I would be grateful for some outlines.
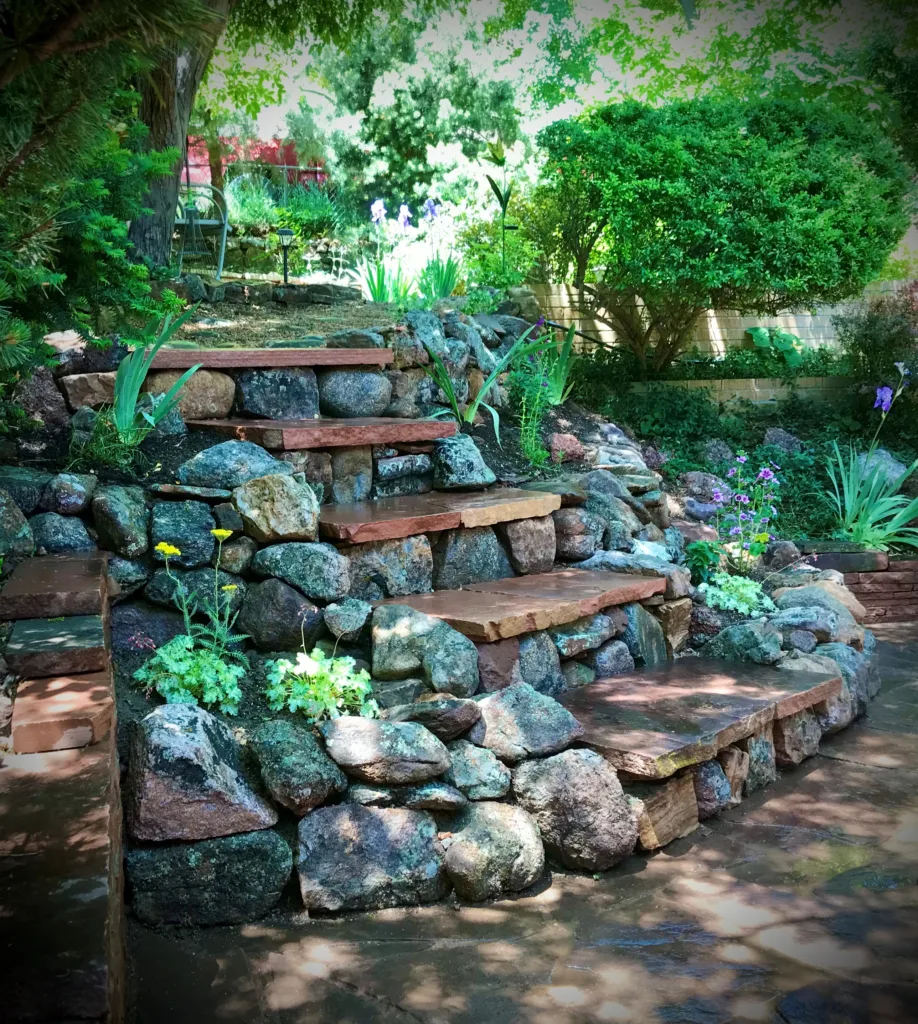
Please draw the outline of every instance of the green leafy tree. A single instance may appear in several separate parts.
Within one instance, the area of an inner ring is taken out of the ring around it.
[[[690,344],[695,324],[705,310],[714,308],[766,315],[838,301],[858,292],[878,273],[908,227],[912,183],[907,165],[877,128],[822,101],[807,105],[774,99],[740,102],[705,99],[653,107],[633,102],[603,106],[572,120],[556,122],[538,136],[547,156],[542,183],[560,210],[579,210],[577,230],[557,226],[554,259],[571,267],[583,313],[610,325],[645,370],[662,371]],[[593,219],[581,216],[588,198]]]

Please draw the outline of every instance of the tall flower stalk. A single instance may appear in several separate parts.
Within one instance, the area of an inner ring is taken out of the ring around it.
[[[712,496],[715,504],[719,506],[717,521],[718,531],[731,568],[740,575],[748,574],[765,551],[772,536],[769,527],[778,515],[779,490],[780,484],[776,473],[780,468],[772,462],[753,473],[748,466],[748,457],[740,451],[728,473],[732,494],[715,489]]]

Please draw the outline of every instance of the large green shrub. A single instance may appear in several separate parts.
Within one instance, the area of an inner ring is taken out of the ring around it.
[[[839,340],[851,364],[853,371],[860,381],[875,384],[886,384],[896,380],[895,362],[915,363],[918,352],[918,283],[914,283],[899,294],[875,298],[855,312],[836,316],[834,322]]]
[[[634,102],[607,105],[547,127],[537,138],[545,153],[542,204],[554,199],[557,222],[550,234],[556,245],[547,258],[579,286],[582,312],[611,326],[643,367],[662,370],[690,345],[697,320],[706,309],[717,308],[766,315],[842,299],[860,291],[878,273],[908,227],[912,178],[896,149],[867,119],[854,117],[822,101],[803,103],[766,98],[742,102],[707,98],[652,107]]]

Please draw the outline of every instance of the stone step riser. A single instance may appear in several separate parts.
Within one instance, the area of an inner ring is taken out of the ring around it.
[[[296,450],[420,442],[453,436],[457,431],[457,425],[452,421],[402,419],[377,417],[347,419],[281,420],[189,420],[187,426],[191,429],[209,430],[233,439],[254,442],[269,450]]]

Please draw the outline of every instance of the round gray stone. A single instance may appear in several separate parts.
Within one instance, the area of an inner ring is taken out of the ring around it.
[[[252,479],[271,474],[293,475],[294,469],[290,464],[276,459],[260,446],[251,442],[234,440],[222,443],[201,451],[179,467],[177,473],[180,483],[231,490]]]
[[[445,781],[459,789],[469,800],[496,800],[505,796],[509,791],[511,783],[511,772],[490,750],[478,746],[463,739],[458,739],[449,744],[448,748],[451,759],[451,766],[444,775]]]
[[[381,372],[358,370],[332,370],[320,374],[318,388],[322,413],[327,416],[344,418],[377,417],[383,415],[390,402],[392,387],[390,380]]]
[[[432,456],[434,488],[442,490],[457,490],[482,488],[494,483],[497,477],[486,464],[481,454],[470,436],[459,433],[452,437],[437,439]]]
[[[53,512],[45,512],[32,517],[30,523],[36,548],[44,548],[48,554],[94,550],[98,547],[89,534],[84,524],[79,518],[61,515]]]
[[[163,501],[154,504],[151,511],[151,543],[155,562],[165,562],[165,556],[155,548],[160,543],[165,542],[179,549],[181,554],[169,557],[170,563],[187,568],[192,568],[210,564],[217,543],[211,531],[217,528],[211,512],[210,506],[203,502],[193,501]]]
[[[256,646],[265,651],[285,651],[296,650],[302,647],[309,651],[325,630],[322,611],[294,588],[278,579],[270,579],[261,583],[251,584],[247,587],[235,631],[247,634]]]
[[[310,728],[303,724],[284,719],[276,719],[260,724],[251,735],[249,742],[257,757],[261,771],[261,777],[274,800],[300,817],[347,789],[347,778],[323,750]]]
[[[289,542],[270,546],[259,551],[252,561],[252,570],[257,574],[276,577],[292,585],[312,599],[324,601],[334,601],[347,596],[350,589],[349,560],[328,543],[309,543]]]

